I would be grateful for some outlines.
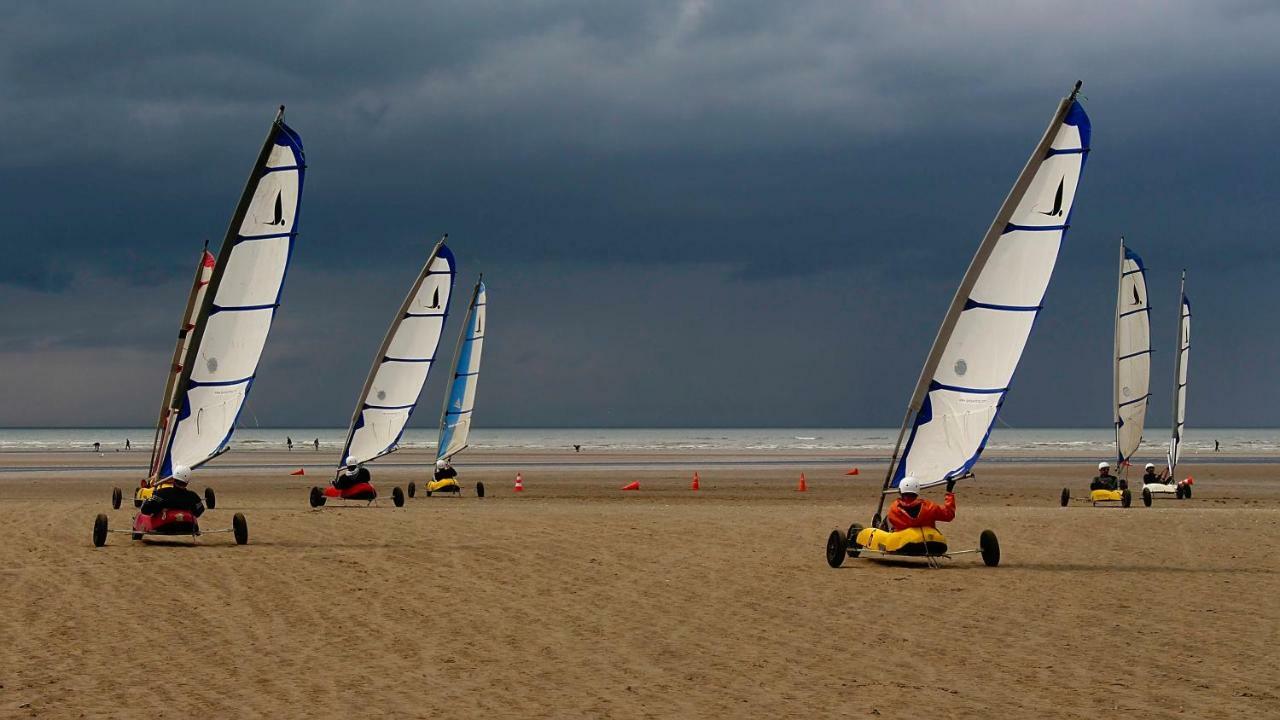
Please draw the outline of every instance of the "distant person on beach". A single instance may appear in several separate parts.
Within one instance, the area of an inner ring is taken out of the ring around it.
[[[320,449],[320,442],[318,438],[315,438],[314,443],[314,450],[317,451]]]
[[[101,446],[100,442],[94,441],[93,446],[95,452],[100,454],[101,452]]]
[[[292,452],[293,446],[293,442],[291,436],[287,436],[286,441],[287,449]]]
[[[940,505],[919,497],[920,481],[911,475],[901,479],[898,487],[899,496],[891,505],[888,511],[887,519],[894,532],[910,528],[923,527],[936,528],[936,522],[948,522],[954,519],[956,511],[954,491],[955,478],[948,480],[944,504]]]
[[[150,498],[143,502],[139,512],[145,515],[153,515],[168,509],[191,512],[195,517],[200,517],[206,509],[200,496],[188,488],[192,470],[184,466],[177,466],[174,471],[172,481],[163,483],[155,490]]]
[[[434,472],[434,480],[439,481],[445,479],[456,478],[458,473],[447,460],[441,459],[436,462],[436,468]]]
[[[1104,461],[1098,464],[1098,474],[1091,483],[1090,490],[1105,490],[1114,491],[1119,489],[1119,481],[1110,471],[1110,466],[1108,462]]]
[[[575,454],[581,452],[581,445],[579,444],[574,444],[573,446],[575,450]]]
[[[126,438],[125,446],[125,450],[128,451],[131,449],[131,442],[129,438]]]
[[[366,483],[370,482],[370,475],[369,471],[358,464],[354,456],[348,456],[345,461],[345,469],[332,482],[333,487],[339,490],[345,490],[362,483]]]
[[[1215,439],[1215,442],[1214,451],[1217,452],[1219,451],[1219,441]]]
[[[1154,463],[1146,463],[1144,470],[1144,474],[1142,479],[1144,484],[1168,484],[1170,480],[1166,473],[1157,473]]]

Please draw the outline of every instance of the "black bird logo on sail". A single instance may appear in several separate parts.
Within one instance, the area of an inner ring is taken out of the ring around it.
[[[1065,179],[1065,174],[1061,179],[1055,195],[1054,202],[1052,210],[1047,212],[1041,211],[1041,213],[1049,216],[1056,217],[1062,216],[1062,207],[1064,195]]]
[[[1140,305],[1141,302],[1138,291],[1136,285],[1132,288],[1133,294],[1133,301],[1132,305]]]
[[[439,289],[438,287],[434,290],[432,303],[429,307],[429,309],[440,309],[440,302]]]
[[[281,226],[285,225],[283,213],[282,193],[278,190],[274,205],[274,217],[269,223],[269,225],[276,226]]]

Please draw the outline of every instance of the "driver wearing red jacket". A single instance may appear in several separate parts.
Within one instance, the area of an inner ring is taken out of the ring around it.
[[[948,522],[954,519],[956,508],[954,492],[955,478],[948,480],[944,504],[940,505],[919,497],[920,482],[916,477],[906,476],[900,482],[898,488],[900,495],[891,505],[888,511],[887,519],[894,532],[910,528],[929,527],[936,529],[936,522]]]

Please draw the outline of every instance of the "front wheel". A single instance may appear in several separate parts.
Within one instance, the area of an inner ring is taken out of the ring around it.
[[[245,545],[248,541],[248,536],[247,521],[242,513],[236,513],[233,517],[233,533],[235,541],[237,545]]]
[[[113,488],[111,504],[113,509],[119,509],[122,503],[122,493],[121,489],[117,487],[118,488]]]
[[[848,528],[846,540],[847,550],[847,556],[856,558],[860,555],[861,547],[858,543],[857,539],[864,527],[858,523],[852,523]]]
[[[847,552],[847,540],[843,531],[837,529],[831,531],[826,544],[826,559],[829,566],[833,568],[838,568],[842,566]]]
[[[95,519],[92,538],[94,547],[101,547],[105,544],[108,530],[108,517],[104,514],[98,514]]]
[[[984,530],[980,535],[980,548],[983,561],[986,566],[991,567],[995,567],[999,565],[1001,553],[998,539],[995,533],[990,530]]]
[[[392,493],[393,504],[397,507],[403,507],[405,500],[404,492],[398,487],[394,487]]]
[[[313,486],[310,491],[309,501],[310,507],[315,508],[323,506],[325,503],[325,497],[321,489]]]
[[[1151,507],[1153,500],[1153,494],[1150,489],[1144,488],[1142,492],[1142,502],[1145,507]]]
[[[216,495],[211,487],[206,487],[204,494],[206,507],[211,510],[216,508]]]
[[[481,498],[485,497],[485,487],[483,482],[477,482],[475,486],[477,497]]]
[[[410,499],[416,497],[416,482],[410,481],[407,486],[407,494]]]
[[[1121,491],[1121,506],[1124,508],[1128,508],[1131,506],[1132,498],[1131,492],[1127,488]]]
[[[1060,505],[1064,507],[1068,506],[1070,499],[1070,492],[1069,488],[1064,487],[1061,492],[1060,501]]]

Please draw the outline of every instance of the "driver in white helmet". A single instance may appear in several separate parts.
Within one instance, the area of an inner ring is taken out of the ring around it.
[[[452,466],[447,459],[442,458],[436,461],[434,476],[434,480],[438,481],[445,479],[456,478],[459,474]]]
[[[954,519],[956,511],[954,488],[956,479],[952,478],[947,481],[944,504],[940,505],[919,497],[921,482],[913,476],[905,476],[898,484],[899,497],[890,505],[886,518],[894,532],[915,527],[927,527],[936,528],[936,522],[948,522]]]
[[[1143,484],[1168,484],[1171,480],[1165,472],[1157,472],[1156,467],[1153,463],[1147,463],[1144,469]]]
[[[153,515],[167,509],[187,511],[198,517],[206,510],[200,495],[188,488],[192,473],[189,467],[179,465],[175,467],[171,477],[159,483],[149,499],[143,502],[139,512],[146,515]]]
[[[1098,474],[1091,483],[1090,490],[1104,490],[1115,491],[1119,489],[1119,479],[1110,473],[1111,467],[1108,461],[1103,461],[1098,463]]]
[[[344,463],[344,467],[331,482],[334,488],[341,490],[346,490],[357,485],[370,482],[370,474],[368,470],[358,463],[354,456],[347,456]]]

